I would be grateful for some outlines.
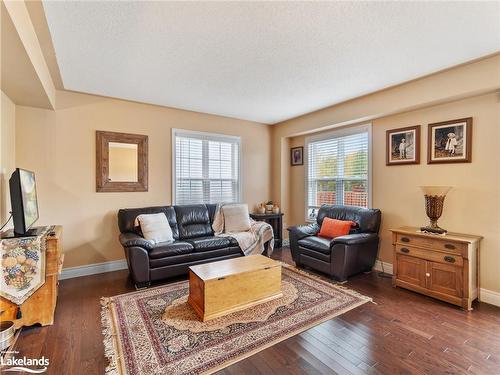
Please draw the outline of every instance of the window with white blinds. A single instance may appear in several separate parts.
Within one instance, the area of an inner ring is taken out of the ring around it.
[[[358,127],[338,130],[323,135],[306,138],[307,167],[306,178],[306,195],[307,205],[306,219],[314,219],[321,204],[335,204],[368,207],[369,203],[369,179],[370,175],[369,166],[370,155],[369,140],[369,124]]]
[[[195,132],[173,129],[173,166],[174,172],[173,185],[173,203],[179,205],[183,204],[240,202],[240,138],[209,133]]]

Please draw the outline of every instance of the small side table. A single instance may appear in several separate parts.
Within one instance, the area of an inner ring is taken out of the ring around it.
[[[282,247],[282,229],[283,225],[282,223],[283,213],[273,214],[275,213],[269,213],[263,214],[253,213],[249,215],[253,219],[257,221],[263,221],[271,225],[273,229],[275,242],[275,247]]]

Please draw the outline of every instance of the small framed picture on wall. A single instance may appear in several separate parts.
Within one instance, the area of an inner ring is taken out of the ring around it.
[[[386,132],[386,166],[395,165],[418,164],[420,163],[420,125],[388,130]]]
[[[472,117],[435,123],[428,124],[428,164],[441,163],[464,163],[471,162],[472,142]]]
[[[294,166],[303,165],[303,147],[301,146],[299,147],[295,147],[291,148],[291,154],[290,152],[291,158],[291,166]]]

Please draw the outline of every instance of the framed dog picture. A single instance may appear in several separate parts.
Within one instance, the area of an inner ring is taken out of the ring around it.
[[[472,142],[472,117],[430,124],[428,124],[428,164],[441,163],[458,163],[471,162]]]
[[[395,165],[418,164],[420,163],[420,125],[408,127],[388,130],[386,132],[386,166]]]
[[[294,147],[292,148],[291,149],[291,166],[303,165],[303,147]]]

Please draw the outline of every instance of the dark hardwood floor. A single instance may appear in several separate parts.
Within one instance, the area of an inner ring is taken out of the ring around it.
[[[359,275],[350,279],[346,286],[373,298],[374,303],[368,303],[280,343],[223,370],[219,374],[402,374],[500,374],[500,308],[485,304],[474,304],[474,312],[465,312],[454,306],[408,291],[392,287],[390,279],[380,277],[375,273]],[[127,270],[109,273],[60,281],[59,297],[54,326],[47,327],[32,327],[23,329],[16,349],[23,355],[36,358],[43,355],[50,359],[49,374],[103,374],[106,363],[102,344],[99,300],[101,296],[111,296],[134,290],[127,278]],[[289,249],[276,249],[272,257],[290,262]]]

